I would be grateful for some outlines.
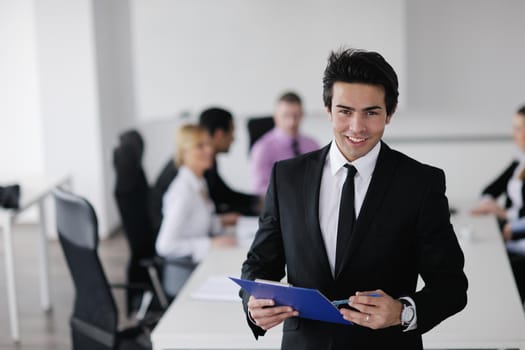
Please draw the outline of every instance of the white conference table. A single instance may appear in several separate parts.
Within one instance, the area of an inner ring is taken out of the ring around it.
[[[49,269],[48,264],[47,241],[48,236],[47,230],[45,206],[44,201],[53,189],[58,186],[64,186],[71,187],[71,180],[69,176],[52,180],[51,179],[37,178],[18,179],[10,182],[2,181],[2,184],[18,183],[21,187],[19,209],[7,209],[0,207],[0,231],[2,232],[4,240],[4,253],[8,307],[11,333],[12,339],[16,342],[20,341],[18,314],[18,305],[16,289],[14,256],[13,252],[12,229],[13,224],[18,215],[34,205],[38,205],[39,215],[40,239],[40,255],[39,260],[40,292],[41,304],[44,311],[49,311],[51,307],[49,288]]]
[[[489,217],[475,218],[458,215],[452,219],[466,258],[465,271],[469,280],[468,301],[467,307],[461,312],[446,320],[423,336],[424,348],[441,349],[525,348],[525,317],[503,244],[500,238],[494,219]],[[240,300],[236,302],[198,300],[191,297],[191,293],[198,289],[211,276],[224,275],[239,276],[241,264],[245,257],[246,249],[236,248],[212,251],[208,257],[196,270],[177,298],[168,309],[152,334],[153,350],[189,349],[280,349],[282,327],[270,330],[265,336],[256,341],[246,323]]]

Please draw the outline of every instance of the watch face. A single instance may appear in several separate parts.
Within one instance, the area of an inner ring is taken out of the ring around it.
[[[402,316],[402,323],[405,324],[409,324],[412,320],[414,317],[414,311],[413,307],[407,306],[406,305],[403,307]]]

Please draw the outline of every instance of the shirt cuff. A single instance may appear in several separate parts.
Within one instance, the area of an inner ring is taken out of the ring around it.
[[[414,300],[410,297],[407,296],[399,298],[400,299],[406,300],[408,302],[413,306],[414,310],[414,316],[411,322],[403,331],[404,332],[405,332],[417,329],[417,313],[416,306]]]

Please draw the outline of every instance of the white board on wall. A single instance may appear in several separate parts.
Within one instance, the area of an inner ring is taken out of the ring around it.
[[[133,41],[133,57],[135,66],[136,92],[139,119],[144,122],[188,112],[195,115],[208,105],[220,105],[230,109],[238,116],[271,112],[276,98],[285,90],[292,89],[302,94],[307,112],[322,111],[322,75],[329,52],[343,45],[378,51],[394,66],[403,85],[405,73],[405,0],[343,1],[331,0],[327,1],[227,0],[220,1],[208,0],[199,1],[189,0],[135,0],[132,5]]]

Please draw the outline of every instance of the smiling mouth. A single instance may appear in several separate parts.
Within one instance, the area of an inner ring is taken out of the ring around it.
[[[361,143],[366,141],[368,139],[366,138],[360,138],[356,137],[346,136],[346,137],[350,142],[355,143]]]

